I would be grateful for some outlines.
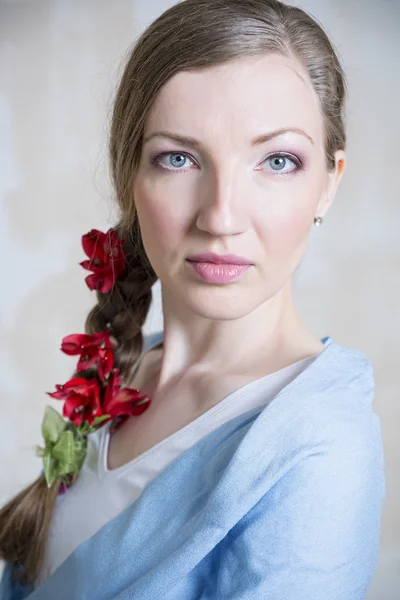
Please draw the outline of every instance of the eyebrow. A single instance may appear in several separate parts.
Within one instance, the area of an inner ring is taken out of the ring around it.
[[[266,142],[274,138],[289,132],[295,133],[306,137],[312,145],[315,145],[313,139],[306,132],[299,128],[293,127],[288,127],[286,128],[281,128],[258,136],[251,141],[252,146],[258,145]],[[143,145],[155,137],[164,137],[185,145],[188,146],[197,147],[201,146],[201,142],[193,138],[166,131],[155,131],[144,138]]]

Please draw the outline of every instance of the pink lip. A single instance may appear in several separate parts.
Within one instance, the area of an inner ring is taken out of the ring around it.
[[[219,264],[242,265],[252,265],[251,260],[244,257],[232,254],[219,255],[212,252],[203,252],[188,257],[187,259],[188,261],[201,262],[213,263],[219,265]]]
[[[244,273],[254,266],[250,264],[216,264],[209,262],[200,262],[187,260],[188,265],[193,269],[200,278],[209,283],[218,283],[222,284],[236,281],[242,277]]]

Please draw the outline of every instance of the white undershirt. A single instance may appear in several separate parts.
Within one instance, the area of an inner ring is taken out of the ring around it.
[[[243,413],[258,407],[262,408],[275,397],[280,390],[289,383],[316,358],[309,357],[247,384],[236,390],[193,421],[126,464],[114,469],[108,469],[107,462],[110,422],[89,436],[87,455],[81,471],[75,483],[65,494],[58,496],[52,519],[45,561],[38,582],[42,581],[56,569],[81,542],[95,534],[98,530],[138,498],[145,487],[152,480],[183,452],[209,433],[229,420]]]

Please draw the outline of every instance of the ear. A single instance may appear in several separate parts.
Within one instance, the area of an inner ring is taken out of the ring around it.
[[[344,150],[337,150],[334,155],[335,161],[335,168],[327,173],[326,184],[325,188],[321,196],[317,209],[316,216],[320,216],[324,217],[328,211],[330,206],[335,198],[337,189],[344,172],[346,164],[346,155]]]

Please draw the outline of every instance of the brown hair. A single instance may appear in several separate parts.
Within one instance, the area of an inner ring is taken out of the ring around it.
[[[322,27],[304,11],[275,0],[186,0],[169,8],[143,32],[130,53],[116,94],[110,128],[109,150],[112,179],[121,217],[116,228],[125,245],[128,262],[127,275],[107,294],[97,294],[97,304],[90,313],[85,324],[85,331],[90,334],[102,331],[108,326],[118,342],[116,361],[123,379],[129,380],[134,365],[142,352],[143,342],[142,329],[152,300],[152,287],[157,278],[144,250],[132,191],[133,182],[139,164],[145,123],[160,88],[176,73],[183,70],[207,68],[239,57],[273,53],[297,59],[307,71],[319,101],[320,110],[325,126],[325,149],[327,170],[334,169],[334,151],[345,148],[344,107],[346,92],[345,78],[337,55]],[[42,476],[0,511],[0,557],[25,570],[21,581],[34,582],[42,565],[52,510],[59,487],[48,489]]]

